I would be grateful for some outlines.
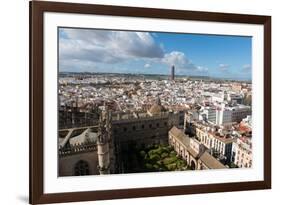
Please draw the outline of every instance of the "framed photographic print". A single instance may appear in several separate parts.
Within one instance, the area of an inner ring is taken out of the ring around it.
[[[271,16],[266,16],[142,8],[66,3],[30,1],[30,204],[142,197],[262,189],[271,189]]]

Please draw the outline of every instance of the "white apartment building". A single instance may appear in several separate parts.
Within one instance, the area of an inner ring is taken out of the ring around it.
[[[212,102],[216,103],[215,102],[223,103],[224,101],[224,93],[215,93],[217,94],[212,94],[211,97]]]
[[[208,127],[204,125],[198,124],[200,123],[195,123],[196,135],[200,142],[209,149],[211,149],[221,155],[225,156],[227,161],[229,161],[231,160],[232,150],[232,144],[235,140],[236,139],[223,135],[222,135]]]
[[[232,110],[230,110],[223,108],[222,109],[218,108],[216,114],[216,124],[219,125],[231,123],[233,122],[232,116],[233,114]]]
[[[207,117],[207,119],[210,123],[218,125],[222,125],[231,123],[235,122],[239,122],[249,115],[251,115],[251,107],[249,106],[242,105],[238,105],[234,107],[225,107],[225,105],[223,104],[219,107],[211,107],[205,108],[205,112]]]
[[[235,158],[234,162],[238,167],[243,168],[248,168],[252,167],[252,147],[251,138],[243,137],[239,137],[241,138],[238,138],[236,143],[235,144],[234,148],[235,154]]]
[[[209,121],[214,124],[216,124],[216,123],[217,115],[216,117],[217,113],[216,115],[217,111],[215,108],[209,108],[208,111],[208,121]]]
[[[239,104],[241,104],[243,100],[243,95],[239,94],[232,93],[228,93],[227,96],[227,101],[232,103],[235,102]]]
[[[232,121],[235,122],[239,122],[243,119],[249,115],[251,115],[251,108],[250,106],[242,105],[238,105],[236,106],[231,108],[232,112]]]

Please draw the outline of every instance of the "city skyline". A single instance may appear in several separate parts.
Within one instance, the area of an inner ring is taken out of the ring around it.
[[[171,66],[175,65],[175,75],[198,76],[203,76],[239,80],[251,80],[251,37],[190,34],[183,34],[152,32],[115,31],[107,30],[79,29],[63,28],[59,28],[59,72],[82,72],[105,73],[151,74],[169,75]]]
[[[59,176],[105,175],[110,174],[142,173],[147,172],[180,171],[213,169],[252,168],[252,87],[251,82],[199,80],[192,80],[185,78],[178,80],[174,77],[172,68],[170,76],[164,80],[153,76],[148,80],[140,75],[128,76],[128,74],[96,74],[66,73],[59,76],[59,105],[58,109],[59,123],[58,143],[59,163]]]

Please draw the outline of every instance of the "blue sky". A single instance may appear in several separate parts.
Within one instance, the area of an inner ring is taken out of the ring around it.
[[[170,74],[170,66],[175,65],[176,75],[205,76],[246,80],[251,79],[252,51],[251,53],[252,41],[251,37],[211,35],[147,32],[117,31],[105,30],[83,29],[59,28],[59,71],[84,72],[102,72],[125,73],[160,74]]]

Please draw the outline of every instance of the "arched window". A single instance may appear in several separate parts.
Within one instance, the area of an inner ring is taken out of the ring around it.
[[[78,161],[75,165],[74,171],[74,175],[77,176],[89,175],[89,166],[87,162],[82,160]]]
[[[195,170],[196,166],[194,161],[192,159],[191,161],[191,170]]]

